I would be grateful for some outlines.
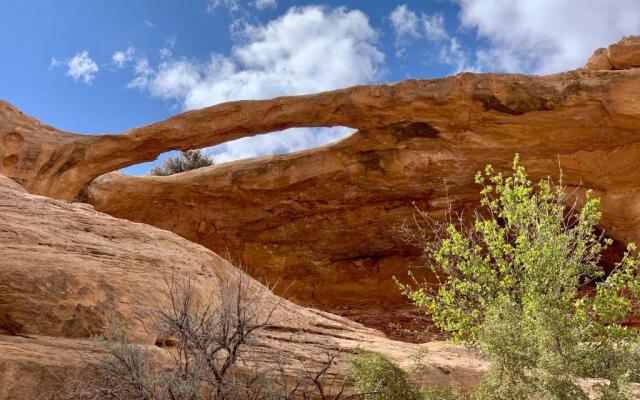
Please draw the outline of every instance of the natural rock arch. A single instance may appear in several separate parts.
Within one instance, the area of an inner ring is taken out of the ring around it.
[[[414,80],[382,85],[361,86],[305,96],[227,103],[181,114],[161,122],[129,130],[120,135],[76,135],[54,129],[24,115],[6,103],[0,103],[0,172],[23,184],[30,192],[67,200],[81,199],[112,215],[161,227],[233,258],[254,268],[254,276],[282,281],[283,294],[299,302],[336,311],[340,307],[367,313],[378,305],[384,313],[402,308],[403,302],[390,278],[404,275],[407,265],[419,264],[418,252],[391,235],[393,226],[412,216],[412,201],[437,216],[442,214],[451,200],[458,209],[474,208],[478,189],[473,185],[473,173],[488,163],[506,169],[517,151],[534,178],[557,174],[561,165],[568,185],[594,190],[602,200],[604,230],[620,242],[640,241],[640,168],[640,70],[631,67],[638,64],[638,38],[627,38],[607,49],[597,51],[584,69],[546,76],[507,74],[464,74],[433,80]],[[197,148],[243,137],[293,127],[339,125],[360,129],[357,133],[335,144],[296,153],[232,162],[168,177],[130,177],[108,172],[154,158],[166,150]]]

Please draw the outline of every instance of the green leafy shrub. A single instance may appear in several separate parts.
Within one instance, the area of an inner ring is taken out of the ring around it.
[[[363,350],[359,350],[356,354],[349,359],[350,365],[349,375],[355,381],[354,392],[360,394],[359,397],[365,400],[419,400],[418,394],[409,383],[407,373],[400,367],[388,359],[383,354]]]
[[[600,220],[599,202],[588,195],[584,205],[567,210],[568,199],[565,188],[546,179],[533,184],[515,157],[512,177],[495,173],[490,165],[475,177],[481,187],[483,211],[477,214],[472,224],[446,223],[433,241],[421,240],[430,266],[440,281],[437,286],[424,283],[400,284],[404,293],[432,319],[437,327],[449,334],[452,339],[478,349],[493,363],[476,397],[484,399],[581,399],[587,396],[576,382],[581,378],[604,378],[608,382],[599,388],[604,398],[629,399],[628,383],[638,379],[639,337],[636,330],[625,327],[622,323],[637,309],[640,287],[636,274],[640,263],[632,243],[623,258],[608,276],[599,266],[600,254],[611,242],[596,233],[595,227]],[[426,238],[432,232],[419,232],[413,237]],[[590,287],[592,294],[585,293]]]
[[[463,400],[463,396],[447,388],[417,388],[411,382],[411,376],[398,365],[379,353],[360,350],[349,359],[350,367],[348,374],[354,383],[355,398],[367,400]]]
[[[178,156],[168,158],[164,160],[162,165],[154,167],[148,172],[152,175],[161,176],[166,176],[208,166],[213,165],[214,161],[200,150],[190,150],[181,152]]]

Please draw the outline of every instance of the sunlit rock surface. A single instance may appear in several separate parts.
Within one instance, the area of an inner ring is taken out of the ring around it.
[[[300,304],[338,312],[374,326],[386,327],[388,322],[411,318],[392,278],[403,278],[410,267],[421,274],[419,251],[393,235],[394,227],[412,219],[416,206],[437,216],[443,216],[451,201],[454,211],[470,213],[477,204],[478,187],[473,183],[474,173],[489,163],[502,170],[507,169],[517,151],[533,177],[558,176],[561,167],[565,183],[583,193],[590,188],[602,201],[602,228],[618,242],[639,241],[640,203],[638,193],[640,182],[640,70],[633,68],[637,63],[639,37],[626,37],[620,42],[597,52],[584,69],[546,76],[466,73],[440,79],[407,81],[391,84],[363,86],[304,96],[227,103],[184,113],[151,125],[131,129],[123,134],[85,136],[58,131],[20,113],[7,103],[0,104],[0,172],[22,184],[30,192],[62,199],[84,201],[111,215],[169,230],[245,266],[255,278],[276,285],[276,292]],[[165,151],[209,146],[242,137],[288,128],[312,126],[349,126],[359,131],[336,144],[295,153],[227,163],[168,177],[133,177],[107,172],[154,158]]]

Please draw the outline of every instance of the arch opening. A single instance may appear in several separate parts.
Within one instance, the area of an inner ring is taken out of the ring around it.
[[[330,127],[332,128],[318,127],[290,128],[285,130],[241,138],[214,146],[201,149],[203,153],[209,157],[217,164],[251,158],[290,153],[318,147],[339,141],[354,133],[356,129],[342,126]],[[119,170],[124,174],[136,176],[145,175],[154,167],[162,164],[165,159],[179,155],[180,151],[171,151],[161,154],[156,160],[130,166]]]

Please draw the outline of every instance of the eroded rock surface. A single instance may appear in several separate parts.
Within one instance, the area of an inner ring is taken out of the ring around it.
[[[473,183],[474,173],[490,163],[502,170],[508,169],[515,153],[519,153],[534,178],[558,175],[561,166],[565,184],[594,191],[602,200],[604,230],[619,242],[640,241],[639,167],[640,142],[640,71],[632,70],[595,72],[585,70],[543,77],[511,75],[464,75],[432,81],[411,81],[390,85],[366,88],[368,105],[359,117],[370,122],[381,117],[378,127],[364,128],[349,138],[330,146],[292,154],[234,162],[168,177],[131,177],[115,173],[96,178],[86,190],[86,198],[100,210],[116,216],[150,224],[172,231],[249,266],[256,278],[283,283],[281,294],[302,304],[340,312],[378,326],[406,317],[405,313],[392,314],[406,305],[391,277],[405,277],[408,266],[420,266],[419,251],[405,244],[392,233],[395,226],[412,219],[415,205],[437,217],[444,214],[451,200],[456,211],[469,211],[477,205],[478,187]],[[353,96],[366,89],[356,88]]]
[[[611,45],[606,48],[597,49],[592,56],[586,63],[585,68],[596,70],[619,70],[640,67],[640,36],[626,36],[617,43]]]
[[[68,200],[90,201],[101,212],[167,229],[245,265],[255,277],[277,284],[278,293],[303,304],[339,312],[377,326],[403,317],[405,304],[391,277],[405,277],[408,266],[420,266],[419,252],[394,236],[393,228],[414,215],[414,204],[437,217],[443,215],[450,201],[458,212],[476,207],[478,189],[473,183],[474,173],[489,163],[504,171],[517,151],[534,178],[558,175],[561,166],[565,183],[583,192],[590,188],[602,199],[603,229],[618,242],[640,241],[639,162],[640,158],[640,69],[635,69],[639,37],[627,37],[620,42],[595,53],[599,56],[584,69],[546,76],[465,73],[441,79],[403,81],[395,84],[362,86],[311,95],[256,101],[231,102],[180,114],[165,121],[132,129],[120,135],[83,136],[57,131],[23,115],[6,103],[0,105],[0,172],[22,183],[28,191]],[[336,144],[297,153],[239,161],[167,177],[130,177],[108,171],[157,157],[162,151],[208,146],[246,136],[294,127],[341,125],[359,129],[354,135]]]
[[[138,343],[152,347],[156,340],[148,318],[148,307],[167,306],[165,276],[193,277],[198,294],[209,296],[216,303],[221,282],[240,272],[210,250],[166,231],[99,213],[86,204],[72,204],[27,193],[7,178],[0,178],[0,366],[0,399],[34,399],[61,387],[72,373],[82,368],[82,359],[102,350],[87,337],[102,330],[104,310],[113,310],[127,322],[129,335]],[[299,306],[273,295],[256,281],[247,278],[248,286],[263,293],[261,306],[274,311],[274,326],[265,331],[248,354],[257,361],[272,360],[275,354],[312,364],[322,360],[326,351],[362,347],[380,351],[401,362],[406,362],[419,346],[386,339],[378,332],[341,317]],[[475,383],[487,365],[459,347],[435,343],[428,345],[430,371],[424,378],[432,383],[468,386]],[[342,362],[336,372],[345,368]]]

